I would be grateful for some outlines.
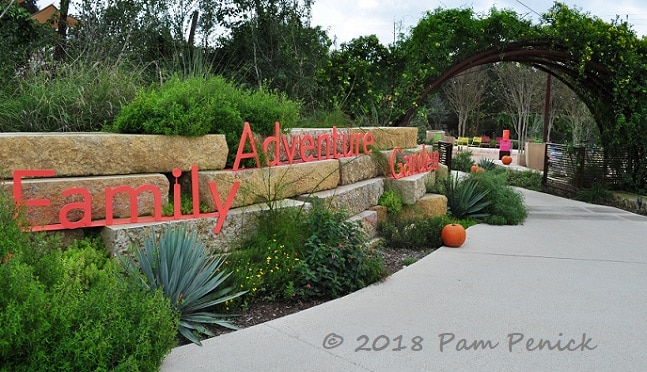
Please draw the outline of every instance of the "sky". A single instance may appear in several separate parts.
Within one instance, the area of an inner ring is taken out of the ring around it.
[[[426,11],[432,11],[438,8],[472,8],[478,13],[487,14],[492,7],[499,9],[511,9],[521,15],[536,20],[540,17],[536,13],[543,14],[555,3],[550,0],[477,0],[472,2],[459,0],[315,0],[313,4],[311,25],[323,27],[338,45],[358,37],[376,34],[383,45],[388,45],[394,41],[394,33],[402,32],[406,34],[424,15]],[[567,6],[578,9],[609,22],[618,16],[628,21],[639,36],[647,35],[647,6],[644,0],[562,0]],[[56,7],[61,0],[38,0],[38,6],[42,8],[53,3]]]

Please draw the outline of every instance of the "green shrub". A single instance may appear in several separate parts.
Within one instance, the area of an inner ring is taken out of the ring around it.
[[[334,126],[341,128],[354,126],[348,114],[338,107],[336,107],[329,111],[319,110],[311,113],[310,116],[303,118],[298,124],[300,128],[331,128]]]
[[[500,172],[507,172],[507,179],[506,183],[511,186],[519,187],[531,190],[538,191],[542,191],[542,175],[540,172],[532,171],[517,171],[507,170],[501,169]]]
[[[243,294],[243,292],[234,292],[234,288],[223,285],[228,275],[220,269],[224,261],[223,256],[214,256],[207,251],[204,243],[197,238],[196,233],[189,234],[184,228],[168,228],[163,230],[158,242],[154,230],[150,237],[145,240],[143,249],[138,249],[135,255],[142,273],[141,280],[143,287],[154,293],[160,289],[170,301],[172,306],[180,315],[179,331],[182,336],[195,343],[200,345],[199,334],[205,334],[211,336],[215,335],[204,325],[213,324],[232,329],[237,329],[221,315],[210,311],[217,305],[222,304]],[[123,260],[134,278],[139,277],[139,270],[133,260],[125,258]]]
[[[488,205],[485,210],[488,215],[484,221],[493,225],[516,225],[522,223],[527,216],[527,210],[524,204],[522,194],[515,190],[511,187],[506,185],[508,172],[486,172],[482,173],[470,174],[470,179],[476,183],[477,189],[483,192],[487,192]]]
[[[40,237],[29,241],[29,246],[7,258],[0,259],[0,322],[0,364],[4,370],[24,371],[47,370],[158,370],[163,358],[176,343],[177,319],[168,301],[159,293],[149,293],[139,290],[126,280],[115,260],[111,260],[94,241],[83,241],[72,245],[64,251],[52,241]]]
[[[397,191],[393,190],[387,190],[378,198],[378,204],[387,208],[387,212],[393,215],[396,215],[400,213],[403,207],[402,199],[400,195]]]
[[[73,274],[78,277],[83,288],[87,289],[102,281],[106,275],[112,275],[107,268],[110,262],[108,252],[105,248],[100,238],[88,238],[80,240],[76,240],[62,253],[61,257],[64,271],[69,274]]]
[[[182,215],[189,215],[193,214],[193,200],[192,195],[185,193],[181,194],[180,205],[180,211]],[[170,196],[171,201],[162,207],[162,216],[173,216],[174,212],[173,193]],[[199,207],[201,213],[206,213],[210,212],[209,206],[205,203],[201,201]]]
[[[307,223],[307,213],[300,209],[286,208],[279,208],[270,201],[268,209],[259,214],[250,227],[253,233],[243,235],[237,243],[226,261],[226,268],[233,273],[227,282],[238,289],[248,291],[245,295],[238,299],[227,304],[230,309],[240,306],[246,307],[253,301],[259,299],[267,299],[272,300],[284,297],[286,293],[286,287],[296,281],[296,265],[304,253],[304,243],[310,233]],[[292,298],[292,291],[287,296]]]
[[[173,78],[158,87],[150,87],[140,92],[133,101],[124,107],[118,115],[111,130],[122,133],[163,134],[168,135],[198,136],[208,134],[221,134],[225,135],[229,150],[228,165],[232,164],[238,148],[244,122],[249,122],[255,133],[266,135],[274,133],[274,122],[280,122],[283,129],[293,127],[299,118],[299,105],[282,95],[261,91],[245,90],[219,76],[205,77],[192,77],[184,79]]]
[[[236,125],[242,130],[242,119],[233,104],[231,97],[240,94],[234,86],[219,78],[210,81],[200,78],[192,78],[184,80],[175,78],[168,81],[159,87],[153,86],[139,92],[133,101],[122,108],[115,120],[112,131],[124,133],[198,136],[211,133],[215,123],[221,122],[230,125]]]
[[[474,163],[471,151],[462,151],[454,155],[451,162],[451,166],[452,170],[455,170],[463,172],[470,172],[471,167]]]
[[[52,322],[53,327],[43,336],[50,341],[56,340],[53,346],[48,345],[40,350],[32,350],[35,364],[40,370],[46,366],[55,370],[158,370],[164,357],[177,342],[177,319],[168,301],[160,291],[149,293],[125,280],[111,265],[104,277],[85,290],[81,280],[71,276],[51,296],[51,302],[63,305],[58,309],[53,307],[49,310],[56,315],[56,322]]]
[[[354,291],[380,279],[386,274],[380,252],[367,246],[367,239],[356,223],[348,222],[346,213],[330,211],[319,199],[312,199],[312,210],[307,212],[287,209],[273,209],[261,215],[253,229],[253,233],[241,240],[238,249],[231,253],[227,261],[227,268],[232,271],[231,282],[236,288],[249,290],[242,302],[242,307],[257,299],[293,298],[297,299],[320,298],[334,298]],[[240,305],[233,301],[232,306]]]
[[[357,223],[348,221],[348,216],[343,212],[330,210],[324,207],[320,200],[312,199],[313,208],[308,215],[308,221],[311,233],[304,246],[305,250],[304,255],[297,268],[300,275],[297,285],[300,290],[295,294],[310,298],[335,298],[365,287],[381,279],[386,273],[380,252],[367,246],[367,237],[360,229]]]
[[[392,248],[423,249],[434,249],[442,246],[441,231],[444,226],[449,223],[454,223],[455,219],[449,216],[441,216],[430,218],[423,217],[413,218],[390,218],[386,221],[381,223],[379,227],[381,235],[385,240],[385,246]]]
[[[4,183],[0,177],[0,260],[10,254],[17,254],[22,252],[28,245],[28,235],[23,233],[23,229],[26,225],[25,220],[20,218],[21,214],[19,214],[19,218],[15,218],[19,211],[18,210],[12,196],[4,191]]]
[[[237,289],[247,291],[248,293],[241,306],[246,307],[253,299],[274,300],[286,297],[291,298],[293,293],[285,290],[288,286],[296,281],[297,275],[296,268],[300,260],[298,253],[294,252],[294,247],[287,247],[275,239],[271,239],[262,250],[256,247],[235,251],[228,257],[226,267],[232,267],[232,281],[237,284]],[[232,302],[227,304],[235,307],[236,302]]]
[[[486,223],[494,225],[517,225],[523,223],[527,216],[527,210],[524,205],[522,194],[509,187],[504,187],[491,194],[496,197],[489,208],[490,216],[484,220]]]
[[[308,222],[309,215],[305,209],[301,208],[282,207],[278,204],[274,202],[267,202],[268,209],[258,214],[250,226],[253,233],[244,235],[235,245],[236,249],[253,251],[254,259],[261,258],[265,258],[265,251],[269,245],[273,245],[275,241],[282,245],[292,253],[303,254],[303,245],[311,232]]]
[[[416,258],[405,258],[403,261],[403,265],[405,266],[409,266],[413,264],[418,261]]]
[[[585,188],[578,191],[577,198],[580,200],[588,203],[601,204],[609,203],[613,198],[613,194],[603,183],[599,182],[593,182],[589,188]]]

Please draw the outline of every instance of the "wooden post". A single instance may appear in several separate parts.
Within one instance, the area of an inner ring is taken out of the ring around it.
[[[55,48],[54,54],[54,58],[56,61],[60,61],[64,59],[65,55],[65,47],[67,35],[67,19],[69,7],[70,0],[61,0],[60,2],[59,17],[57,23],[57,31],[61,38]]]

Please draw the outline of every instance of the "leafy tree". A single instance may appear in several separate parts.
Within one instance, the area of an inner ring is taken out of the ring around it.
[[[19,5],[25,9],[31,14],[35,13],[39,11],[39,8],[36,0],[26,0],[22,2]]]
[[[509,110],[509,114],[513,117],[515,131],[518,137],[520,149],[522,150],[526,139],[531,115],[540,110],[544,92],[542,83],[544,75],[529,67],[511,63],[503,63],[496,66],[496,71],[502,85],[502,96],[505,103]]]
[[[558,80],[552,79],[552,75],[547,75],[551,78],[546,82],[550,84],[550,90],[548,119],[548,123],[546,140],[551,143],[551,135],[557,115],[557,114],[562,108],[564,100],[562,96],[570,90],[563,83]]]
[[[436,94],[429,99],[428,99],[423,107],[426,113],[428,120],[431,129],[442,129],[444,128],[443,124],[451,113],[451,110],[447,106],[447,105],[440,95]]]
[[[392,102],[392,83],[393,57],[390,50],[383,46],[375,35],[371,35],[354,39],[347,43],[341,44],[340,48],[331,52],[327,68],[320,73],[319,81],[325,94],[328,107],[338,107],[351,116],[355,120],[367,117],[373,117],[372,125],[388,124],[391,118]]]
[[[70,4],[70,0],[60,0],[60,4],[58,17],[57,24],[57,32],[59,36],[59,40],[55,48],[54,55],[54,59],[58,61],[62,60],[65,56],[66,43],[68,27],[68,13]]]
[[[488,76],[485,68],[481,67],[476,67],[460,74],[453,78],[444,85],[443,89],[450,106],[458,116],[458,136],[465,136],[469,117],[472,112],[480,107],[487,85]]]
[[[554,48],[567,51],[572,56],[570,64],[562,66],[563,71],[571,70],[577,73],[561,73],[556,76],[569,85],[590,110],[600,131],[600,138],[607,156],[615,153],[628,157],[627,168],[619,171],[627,174],[632,188],[644,188],[647,184],[647,106],[647,38],[639,39],[627,23],[617,19],[609,23],[557,2],[543,17],[542,35],[549,40]]]
[[[14,4],[12,5],[8,2],[2,1],[0,4],[0,13],[2,17],[0,24],[0,82],[3,86],[7,86],[8,81],[16,77],[16,73],[29,67],[30,58],[38,51],[51,43],[52,39],[51,31],[48,26],[41,25],[31,19],[30,14],[23,8]]]
[[[402,55],[406,56],[406,65],[399,79],[395,94],[396,98],[395,122],[406,126],[414,115],[416,109],[421,106],[432,90],[428,89],[441,75],[457,63],[487,49],[494,48],[521,40],[533,38],[537,30],[532,27],[530,21],[521,19],[514,11],[492,9],[487,17],[476,15],[472,9],[438,9],[428,12],[412,30],[411,35],[400,44]]]
[[[217,50],[219,64],[225,64],[221,68],[223,73],[249,86],[267,88],[287,93],[291,98],[302,99],[311,105],[316,99],[317,72],[325,66],[330,41],[323,30],[309,26],[311,1],[261,0],[257,1],[233,1],[238,7],[235,12],[230,8],[226,14],[234,19],[225,24],[231,27],[229,36],[220,38],[220,46]]]
[[[576,145],[587,144],[592,137],[595,124],[589,109],[582,101],[578,99],[572,91],[569,91],[563,98],[563,112],[562,116],[568,124],[571,132],[572,139],[572,143]]]
[[[447,80],[465,69],[480,64],[490,64],[502,61],[520,63],[548,72],[571,88],[590,110],[600,130],[600,137],[607,156],[613,152],[628,157],[632,182],[641,188],[646,186],[647,131],[647,39],[638,39],[628,24],[617,19],[611,23],[556,2],[536,26],[522,19],[515,12],[492,9],[487,17],[478,16],[470,9],[439,9],[426,15],[401,44],[407,63],[395,92],[395,106],[396,124],[409,125],[417,109],[422,106],[425,99]]]
[[[179,50],[179,44],[172,32],[172,28],[167,18],[169,14],[169,7],[165,1],[155,0],[132,1],[122,0],[101,0],[97,1],[83,0],[79,6],[79,17],[82,21],[78,27],[71,29],[72,39],[70,47],[75,56],[91,61],[114,62],[126,60],[140,62],[144,64],[154,62],[171,56],[173,52]]]

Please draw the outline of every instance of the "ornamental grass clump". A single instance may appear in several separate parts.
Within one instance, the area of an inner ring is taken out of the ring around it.
[[[441,231],[444,226],[450,223],[458,223],[455,218],[446,215],[444,216],[437,216],[432,218],[419,216],[407,217],[395,216],[379,224],[379,230],[381,235],[384,239],[385,246],[392,248],[413,249],[418,250],[439,248],[443,243],[441,237]],[[465,220],[461,221],[461,225],[470,226],[469,220]]]
[[[180,318],[178,330],[181,335],[195,344],[201,345],[199,335],[215,336],[205,325],[213,324],[232,329],[238,329],[225,318],[231,316],[213,312],[214,307],[241,296],[243,291],[235,292],[233,287],[223,285],[230,274],[220,269],[224,261],[223,256],[214,255],[207,251],[205,244],[198,239],[195,232],[190,234],[183,228],[168,228],[161,232],[160,239],[156,239],[154,231],[144,243],[143,249],[138,249],[135,254],[140,270],[130,258],[126,262],[132,274],[141,275],[141,283],[151,291],[161,289],[178,313]]]

